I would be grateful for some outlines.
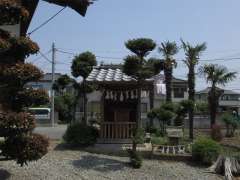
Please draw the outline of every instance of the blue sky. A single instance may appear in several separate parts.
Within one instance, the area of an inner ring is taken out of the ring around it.
[[[94,52],[98,57],[98,62],[103,61],[106,63],[120,63],[122,58],[130,53],[124,46],[125,41],[132,38],[144,37],[151,38],[159,44],[165,40],[176,41],[180,46],[180,38],[193,44],[206,42],[208,49],[204,53],[201,59],[210,59],[240,57],[240,24],[239,20],[240,14],[240,1],[234,0],[203,0],[199,1],[195,0],[98,0],[88,10],[86,17],[82,17],[72,10],[68,8],[66,9],[48,24],[31,35],[31,38],[39,44],[42,53],[46,53],[51,47],[52,42],[55,42],[57,48],[72,53],[80,53],[88,50]],[[40,2],[29,29],[29,32],[54,14],[62,8],[41,1]],[[64,54],[57,51],[57,60],[56,71],[70,74],[70,66],[73,56],[69,54]],[[29,60],[47,72],[51,72],[51,65],[39,56],[32,56]],[[225,65],[232,71],[240,71],[240,65],[239,60],[212,61],[214,63]],[[175,77],[186,79],[187,69],[183,63],[179,61],[178,67],[174,72]],[[239,78],[225,87],[229,89],[240,89]],[[197,90],[206,87],[203,79],[197,78]],[[148,57],[160,57],[161,55],[155,50]],[[185,57],[182,51],[175,57],[180,61]],[[51,59],[51,54],[46,55]],[[202,64],[207,62],[200,62]]]

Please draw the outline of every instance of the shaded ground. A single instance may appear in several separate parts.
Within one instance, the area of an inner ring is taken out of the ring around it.
[[[128,158],[100,155],[80,151],[60,150],[51,150],[44,158],[36,162],[29,163],[29,165],[22,168],[17,165],[12,161],[0,161],[0,179],[19,180],[68,180],[103,180],[107,179],[118,180],[174,180],[178,179],[191,180],[217,180],[221,178],[213,174],[208,173],[205,168],[193,166],[180,162],[170,162],[155,160],[144,160],[143,168],[135,170],[128,166]]]

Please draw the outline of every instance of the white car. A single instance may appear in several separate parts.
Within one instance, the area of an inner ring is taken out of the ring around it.
[[[49,108],[29,108],[28,111],[30,113],[33,115],[34,115],[35,119],[39,121],[44,120],[44,121],[49,120],[50,122],[51,114],[51,109]]]

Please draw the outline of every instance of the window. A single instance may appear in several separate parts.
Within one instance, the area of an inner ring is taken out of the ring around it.
[[[174,98],[184,98],[184,88],[173,88]]]
[[[141,113],[147,113],[147,103],[142,103],[141,106]]]

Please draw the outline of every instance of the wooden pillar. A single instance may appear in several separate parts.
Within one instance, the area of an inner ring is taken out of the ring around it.
[[[103,124],[104,120],[104,108],[105,94],[105,89],[102,89],[102,94],[100,102],[100,114],[101,118],[99,119],[101,119],[100,126],[101,129],[100,130],[101,134],[100,132],[101,136],[101,138],[104,138],[105,135],[101,132],[104,132],[105,131],[104,127],[105,128]]]

